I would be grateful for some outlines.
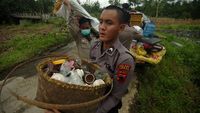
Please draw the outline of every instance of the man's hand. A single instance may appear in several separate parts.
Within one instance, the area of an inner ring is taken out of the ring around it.
[[[62,113],[55,109],[50,110],[52,111],[48,110],[44,110],[46,111],[43,113]]]
[[[69,0],[65,0],[62,2],[66,5],[69,12],[70,15],[72,9],[71,6],[70,1]]]

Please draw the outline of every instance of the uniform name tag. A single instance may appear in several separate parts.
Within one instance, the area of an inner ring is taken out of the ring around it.
[[[127,64],[121,64],[118,66],[118,70],[124,70],[129,71],[131,66]]]

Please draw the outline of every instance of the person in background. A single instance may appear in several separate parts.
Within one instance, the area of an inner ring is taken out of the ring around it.
[[[122,5],[122,9],[128,12],[129,12],[133,9],[131,9],[131,5],[134,5],[131,3],[123,3]]]
[[[103,71],[107,72],[113,80],[113,88],[110,95],[104,100],[100,103],[96,112],[97,113],[118,113],[118,109],[120,109],[122,105],[121,99],[127,91],[128,90],[128,86],[134,75],[134,70],[135,64],[134,60],[132,56],[129,52],[121,43],[118,36],[120,32],[122,32],[127,23],[128,23],[129,19],[128,13],[122,9],[116,6],[112,5],[109,6],[105,8],[104,8],[102,12],[100,17],[99,34],[99,40],[94,43],[90,51],[90,57],[92,62],[97,64],[101,67]]]
[[[119,38],[121,43],[128,49],[130,49],[130,46],[133,39],[137,39],[137,40],[142,38],[142,35],[135,31],[137,30],[132,26],[130,26],[130,15],[126,15],[128,16],[124,16],[126,17],[128,21],[125,23],[126,25],[123,31],[119,33]],[[135,11],[136,12],[135,10],[132,10],[130,6],[133,4],[127,3],[123,3],[122,5],[122,9],[128,13]]]
[[[130,25],[130,17],[128,9],[130,6],[129,4],[125,3],[123,4],[122,5],[123,8],[122,8],[126,13],[127,11],[127,15],[124,17],[127,18],[127,22],[125,23],[125,27],[123,31],[119,33],[119,39],[122,44],[128,49],[129,49],[131,42],[135,34],[135,33],[132,27],[130,27],[129,23]]]
[[[98,38],[98,32],[97,32],[92,28],[91,24],[91,20],[84,17],[83,17],[79,19],[79,24],[80,32],[82,36],[82,37],[86,38],[89,42],[94,38],[94,39]]]
[[[95,18],[90,15],[80,4],[77,0],[56,0],[56,2],[54,8],[54,14],[55,14],[62,17],[66,20],[67,24],[67,26],[72,36],[76,43],[78,55],[78,57],[76,56],[78,59],[88,59],[89,57],[89,52],[90,44],[95,38],[92,37],[98,37],[98,29],[96,29],[99,23],[99,21]],[[86,52],[82,52],[82,50],[84,51]]]
[[[97,31],[98,31],[98,28],[99,22],[97,18],[91,16],[81,5],[79,0],[56,0],[58,1],[62,1],[60,8],[54,11],[54,15],[55,14],[62,17],[66,19],[66,22],[67,20],[70,25],[71,21],[70,23],[71,19],[73,21],[75,20],[73,19],[78,20],[83,17],[89,19],[90,19],[91,26]]]
[[[78,46],[78,50],[82,52],[82,54],[80,54],[80,57],[84,59],[88,59],[89,61],[89,53],[91,45],[91,43],[95,41],[96,39],[97,41],[98,35],[97,31],[96,33],[95,31],[91,26],[90,20],[91,22],[91,20],[84,17],[83,17],[79,19],[79,34],[81,34],[80,39],[77,43],[78,43],[77,46]]]

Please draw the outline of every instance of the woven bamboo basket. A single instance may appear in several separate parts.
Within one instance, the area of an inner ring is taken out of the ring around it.
[[[61,82],[50,78],[51,75],[48,75],[48,73],[44,71],[44,69],[49,61],[54,61],[60,59],[64,59],[68,60],[71,58],[65,57],[56,57],[54,58],[49,58],[44,60],[37,65],[37,70],[39,75],[38,82],[38,88],[36,96],[36,100],[47,103],[56,104],[68,105],[73,104],[77,104],[77,106],[73,108],[73,107],[62,110],[66,113],[94,113],[98,104],[100,101],[100,100],[95,102],[90,105],[90,104],[84,106],[80,104],[82,103],[86,103],[94,100],[100,98],[105,95],[106,91],[107,91],[112,87],[110,87],[112,82],[107,73],[104,73],[106,77],[104,78],[105,84],[98,86],[92,87],[86,86],[82,86],[71,84]],[[82,65],[86,65],[89,69],[91,73],[100,68],[97,65],[93,64],[90,63],[85,60],[82,60]]]
[[[38,76],[38,86],[35,100],[32,100],[26,97],[23,97],[18,95],[14,92],[10,90],[10,91],[17,99],[29,104],[34,105],[41,108],[48,109],[57,109],[63,113],[95,113],[97,108],[98,104],[109,95],[112,89],[112,81],[108,74],[107,73],[103,73],[105,77],[103,78],[104,82],[106,83],[98,86],[83,86],[65,83],[49,78],[51,77],[45,69],[48,65],[47,66],[48,62],[51,62],[60,59],[64,59],[68,60],[71,58],[65,57],[51,57],[41,61],[37,66]],[[82,65],[87,65],[91,73],[100,68],[96,65],[91,63],[85,60],[82,60]]]

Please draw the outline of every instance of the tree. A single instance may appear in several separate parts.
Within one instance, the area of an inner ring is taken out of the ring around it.
[[[150,16],[155,16],[156,6],[155,8],[154,0],[144,0],[142,1],[141,1],[143,5],[140,7],[141,6],[136,7],[136,10],[138,10]]]
[[[16,13],[32,13],[30,14],[39,13],[51,13],[52,11],[53,6],[54,4],[53,0],[1,0],[0,3],[0,23],[5,22],[3,21],[9,22],[11,19],[10,15]]]
[[[109,2],[111,5],[115,5],[119,6],[120,4],[120,0],[109,0]]]
[[[142,3],[141,2],[145,1],[143,0],[128,0],[129,3],[133,3],[135,7],[136,6],[137,7],[138,6],[140,6],[138,5]]]
[[[163,0],[155,0],[156,6],[156,16],[155,16],[157,19],[159,11],[159,7],[162,1]]]
[[[86,3],[82,5],[88,12],[89,13],[93,16],[95,17],[99,17],[101,11],[100,4],[98,1],[95,2],[91,4],[88,4]]]

